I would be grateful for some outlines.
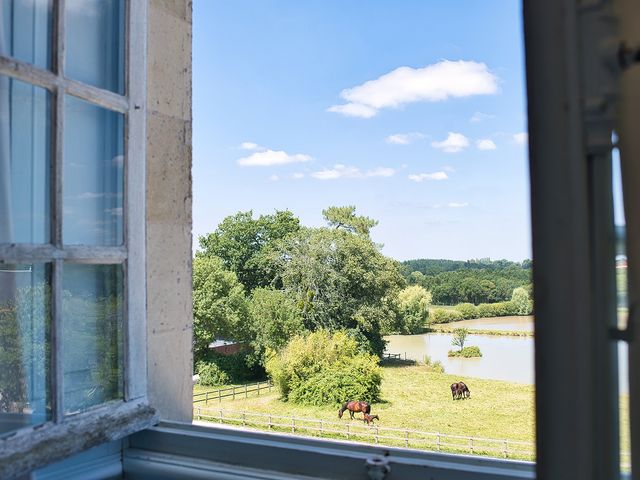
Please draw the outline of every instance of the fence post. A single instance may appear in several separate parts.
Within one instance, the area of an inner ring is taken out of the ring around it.
[[[208,405],[209,391],[208,391],[206,392],[205,393],[205,405]]]
[[[291,429],[292,433],[295,433],[295,417],[292,417],[292,425]]]
[[[271,430],[272,428],[272,416],[273,415],[269,414],[268,419],[268,430]]]
[[[504,458],[507,458],[508,456],[508,449],[507,440],[505,440],[503,446],[503,454]]]
[[[323,421],[321,418],[320,423],[320,430],[322,436],[324,434],[323,427]]]
[[[221,423],[222,425],[223,421],[223,411],[221,408],[220,412],[219,423]]]
[[[409,434],[408,430],[405,430],[405,444],[408,449],[409,443]]]
[[[233,400],[235,400],[236,391],[236,387],[232,387],[232,390]]]
[[[196,415],[198,420],[201,420],[201,416],[200,407],[196,407],[197,415]]]
[[[470,451],[472,455],[474,453],[474,449],[473,438],[469,438]]]
[[[350,424],[347,424],[347,440],[351,439],[350,438]]]
[[[243,411],[242,416],[242,425],[245,426],[246,426],[246,415]]]
[[[257,386],[257,393],[259,397],[260,393],[261,383],[258,383]]]
[[[440,433],[437,433],[437,451],[440,451],[441,449],[441,437]]]
[[[219,389],[218,392],[218,398],[220,404],[221,402],[221,389]]]
[[[379,434],[378,428],[376,425],[375,430],[375,443],[378,444],[379,442],[378,434]]]

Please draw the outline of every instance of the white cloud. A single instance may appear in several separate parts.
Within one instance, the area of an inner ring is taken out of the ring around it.
[[[497,147],[495,143],[490,139],[482,139],[476,141],[476,147],[480,150],[495,150]]]
[[[528,133],[526,132],[521,132],[519,133],[513,134],[512,137],[516,144],[521,145],[526,145],[528,142]]]
[[[262,147],[255,143],[251,142],[243,142],[240,146],[239,148],[245,150],[264,150],[263,147]]]
[[[297,179],[301,179],[305,177],[305,174],[303,173],[297,172],[292,174],[292,178]]]
[[[264,150],[266,151],[257,152],[247,157],[240,158],[237,162],[239,166],[272,166],[289,164],[294,163],[308,162],[312,160],[311,156],[304,154],[297,154],[291,155],[283,151]]]
[[[277,175],[274,174],[269,177],[269,179],[270,181],[275,182],[279,180],[281,178]]]
[[[407,145],[413,141],[421,139],[425,137],[425,135],[417,132],[410,132],[412,133],[401,134],[397,134],[391,135],[385,138],[385,141],[390,144],[403,145]]]
[[[476,111],[470,119],[470,122],[474,122],[475,123],[483,121],[489,119],[495,118],[495,115],[482,113],[483,112]]]
[[[446,180],[449,178],[446,172],[442,171],[431,173],[424,173],[407,175],[409,179],[416,182],[422,182],[426,180],[434,180],[438,181],[442,180]]]
[[[495,94],[498,89],[498,78],[488,68],[486,64],[472,61],[455,61],[443,60],[437,63],[420,68],[400,67],[375,79],[342,91],[339,96],[348,103],[331,106],[327,111],[363,118],[371,118],[382,108],[396,108],[404,104],[416,102],[429,102],[442,101],[451,98],[478,95]]]
[[[346,116],[352,117],[367,118],[371,118],[377,114],[377,110],[371,107],[365,105],[352,103],[348,103],[343,105],[335,105],[328,108],[327,111],[331,112],[340,113]]]
[[[342,164],[336,164],[333,168],[321,170],[313,173],[310,175],[313,177],[320,180],[332,180],[342,178],[357,178],[380,177],[389,177],[395,175],[395,169],[386,167],[378,167],[372,170],[363,172],[359,168],[351,166],[346,166]]]
[[[459,152],[468,147],[470,142],[467,137],[459,133],[449,132],[447,138],[444,140],[439,142],[435,141],[430,144],[435,148],[440,149],[447,153],[454,153]]]
[[[447,204],[447,207],[452,208],[463,208],[468,206],[469,204],[466,202],[459,203],[457,202],[451,202]]]
[[[452,173],[456,171],[456,170],[453,166],[447,165],[446,165],[442,167],[442,170],[447,172],[451,172]]]

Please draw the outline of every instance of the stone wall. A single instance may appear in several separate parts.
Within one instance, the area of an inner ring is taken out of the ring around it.
[[[147,183],[146,208],[148,379],[149,399],[163,419],[190,422],[192,416],[192,247],[191,110],[192,91],[191,86],[192,1],[188,0],[150,0],[148,12],[147,126]]]

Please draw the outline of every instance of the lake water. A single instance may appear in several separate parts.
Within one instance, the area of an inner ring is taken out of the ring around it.
[[[455,348],[451,344],[452,334],[429,333],[418,335],[391,335],[384,338],[389,341],[386,351],[390,353],[399,353],[409,359],[423,361],[427,355],[434,361],[439,361],[444,365],[445,373],[468,377],[502,380],[519,383],[534,384],[534,342],[532,337],[520,337],[477,335],[469,334],[464,346],[479,346],[483,356],[479,358],[468,358],[448,357],[448,351]],[[533,331],[533,316],[526,317],[506,317],[468,320],[447,324],[451,328],[467,328],[491,330],[506,330]],[[620,391],[628,394],[628,379],[626,361],[620,361]],[[619,358],[627,360],[627,345],[619,341]]]

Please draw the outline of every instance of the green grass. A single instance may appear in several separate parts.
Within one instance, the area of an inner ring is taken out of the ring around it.
[[[383,366],[382,400],[372,405],[372,413],[380,416],[379,426],[455,435],[531,442],[535,442],[534,386],[501,381],[467,378],[434,372],[425,366],[400,364]],[[298,417],[353,425],[351,440],[372,441],[357,435],[356,428],[364,427],[360,414],[356,414],[356,420],[350,421],[347,413],[340,421],[337,416],[337,405],[319,407],[298,405],[281,401],[277,392],[248,398],[224,399],[219,403],[215,401],[209,404],[209,408]],[[621,443],[623,451],[629,451],[628,395],[621,398]],[[465,381],[471,392],[471,399],[452,401],[450,384],[461,380]],[[380,440],[381,444],[404,446],[399,442]],[[345,439],[344,435],[337,434],[324,436]],[[302,431],[305,436],[319,435],[313,432]],[[515,458],[532,459],[532,457],[515,456]],[[413,448],[420,448],[420,445],[409,445]],[[278,431],[291,431],[288,427]],[[246,425],[252,426],[249,420]]]

